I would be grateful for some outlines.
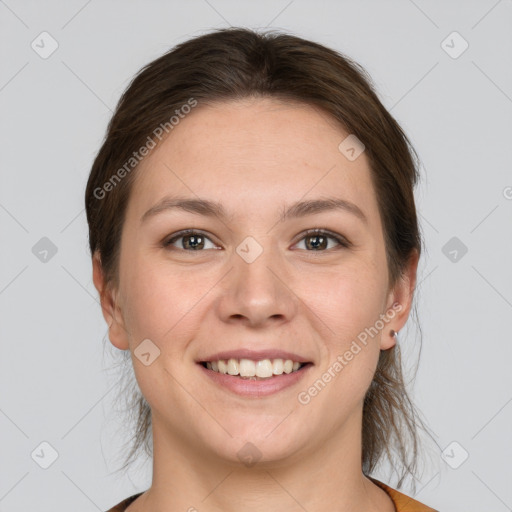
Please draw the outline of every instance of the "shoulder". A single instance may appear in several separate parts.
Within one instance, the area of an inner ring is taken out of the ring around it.
[[[125,499],[107,511],[108,512],[121,512],[125,511],[128,506],[143,493],[141,492],[139,493],[131,496]]]
[[[439,512],[415,500],[377,480],[373,478],[369,477],[373,482],[384,490],[390,496],[394,503],[397,512]]]

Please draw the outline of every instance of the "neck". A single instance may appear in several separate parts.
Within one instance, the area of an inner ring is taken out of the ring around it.
[[[384,492],[363,475],[361,467],[361,416],[346,422],[335,436],[330,433],[319,433],[317,440],[278,461],[259,462],[249,468],[239,461],[221,459],[214,453],[207,455],[203,447],[193,446],[185,439],[175,434],[171,435],[157,418],[153,418],[153,436],[154,450],[152,486],[142,497],[140,510],[150,510],[154,512],[186,511],[191,512],[234,512],[242,509],[246,512],[254,512],[263,510],[284,512],[302,510],[317,512],[328,510],[358,512],[374,510],[394,511],[391,500]]]

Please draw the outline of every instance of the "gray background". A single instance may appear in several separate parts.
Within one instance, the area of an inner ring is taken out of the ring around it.
[[[423,333],[423,348],[412,394],[435,435],[415,497],[445,512],[512,511],[512,388],[511,384],[512,256],[512,0],[416,1],[280,1],[238,2],[234,0],[154,1],[28,1],[0,0],[0,48],[1,165],[0,218],[2,233],[0,276],[1,340],[0,375],[0,511],[67,511],[105,510],[128,495],[149,486],[149,465],[140,464],[125,476],[113,473],[125,434],[119,428],[125,421],[113,407],[117,390],[115,364],[120,352],[111,346],[92,281],[83,198],[88,172],[118,98],[138,69],[179,42],[214,28],[231,25],[280,28],[338,49],[362,64],[372,75],[383,103],[402,125],[422,159],[422,181],[416,192],[426,250],[419,267],[418,309]],[[418,354],[415,324],[411,321],[402,340],[412,371]],[[40,40],[46,30],[59,46],[47,59],[32,49],[31,42],[49,51],[51,39]],[[39,443],[48,442],[59,456],[47,470],[39,466],[51,462],[51,449]],[[56,254],[41,252],[50,242],[57,248]],[[375,476],[388,479],[385,467]],[[466,40],[470,47],[459,55]]]

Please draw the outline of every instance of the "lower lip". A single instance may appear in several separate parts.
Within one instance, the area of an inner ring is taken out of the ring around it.
[[[217,384],[229,390],[238,395],[248,397],[262,397],[271,395],[290,387],[299,382],[309,370],[313,364],[309,363],[297,371],[286,374],[285,373],[263,380],[256,380],[244,379],[227,374],[223,374],[208,369],[198,362],[198,365],[205,374]]]

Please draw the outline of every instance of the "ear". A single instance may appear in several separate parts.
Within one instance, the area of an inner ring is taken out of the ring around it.
[[[418,261],[419,263],[419,253],[415,248],[409,259],[406,267],[394,286],[389,293],[386,314],[391,319],[384,330],[381,337],[381,350],[386,350],[395,346],[396,342],[396,338],[392,335],[391,331],[398,332],[403,328],[409,316],[412,304],[416,284]]]
[[[121,350],[125,350],[129,349],[128,337],[121,310],[116,303],[115,295],[115,291],[106,285],[100,255],[97,250],[93,256],[92,262],[93,266],[93,281],[96,288],[99,293],[102,311],[105,320],[109,326],[109,338],[112,344],[117,348]]]

